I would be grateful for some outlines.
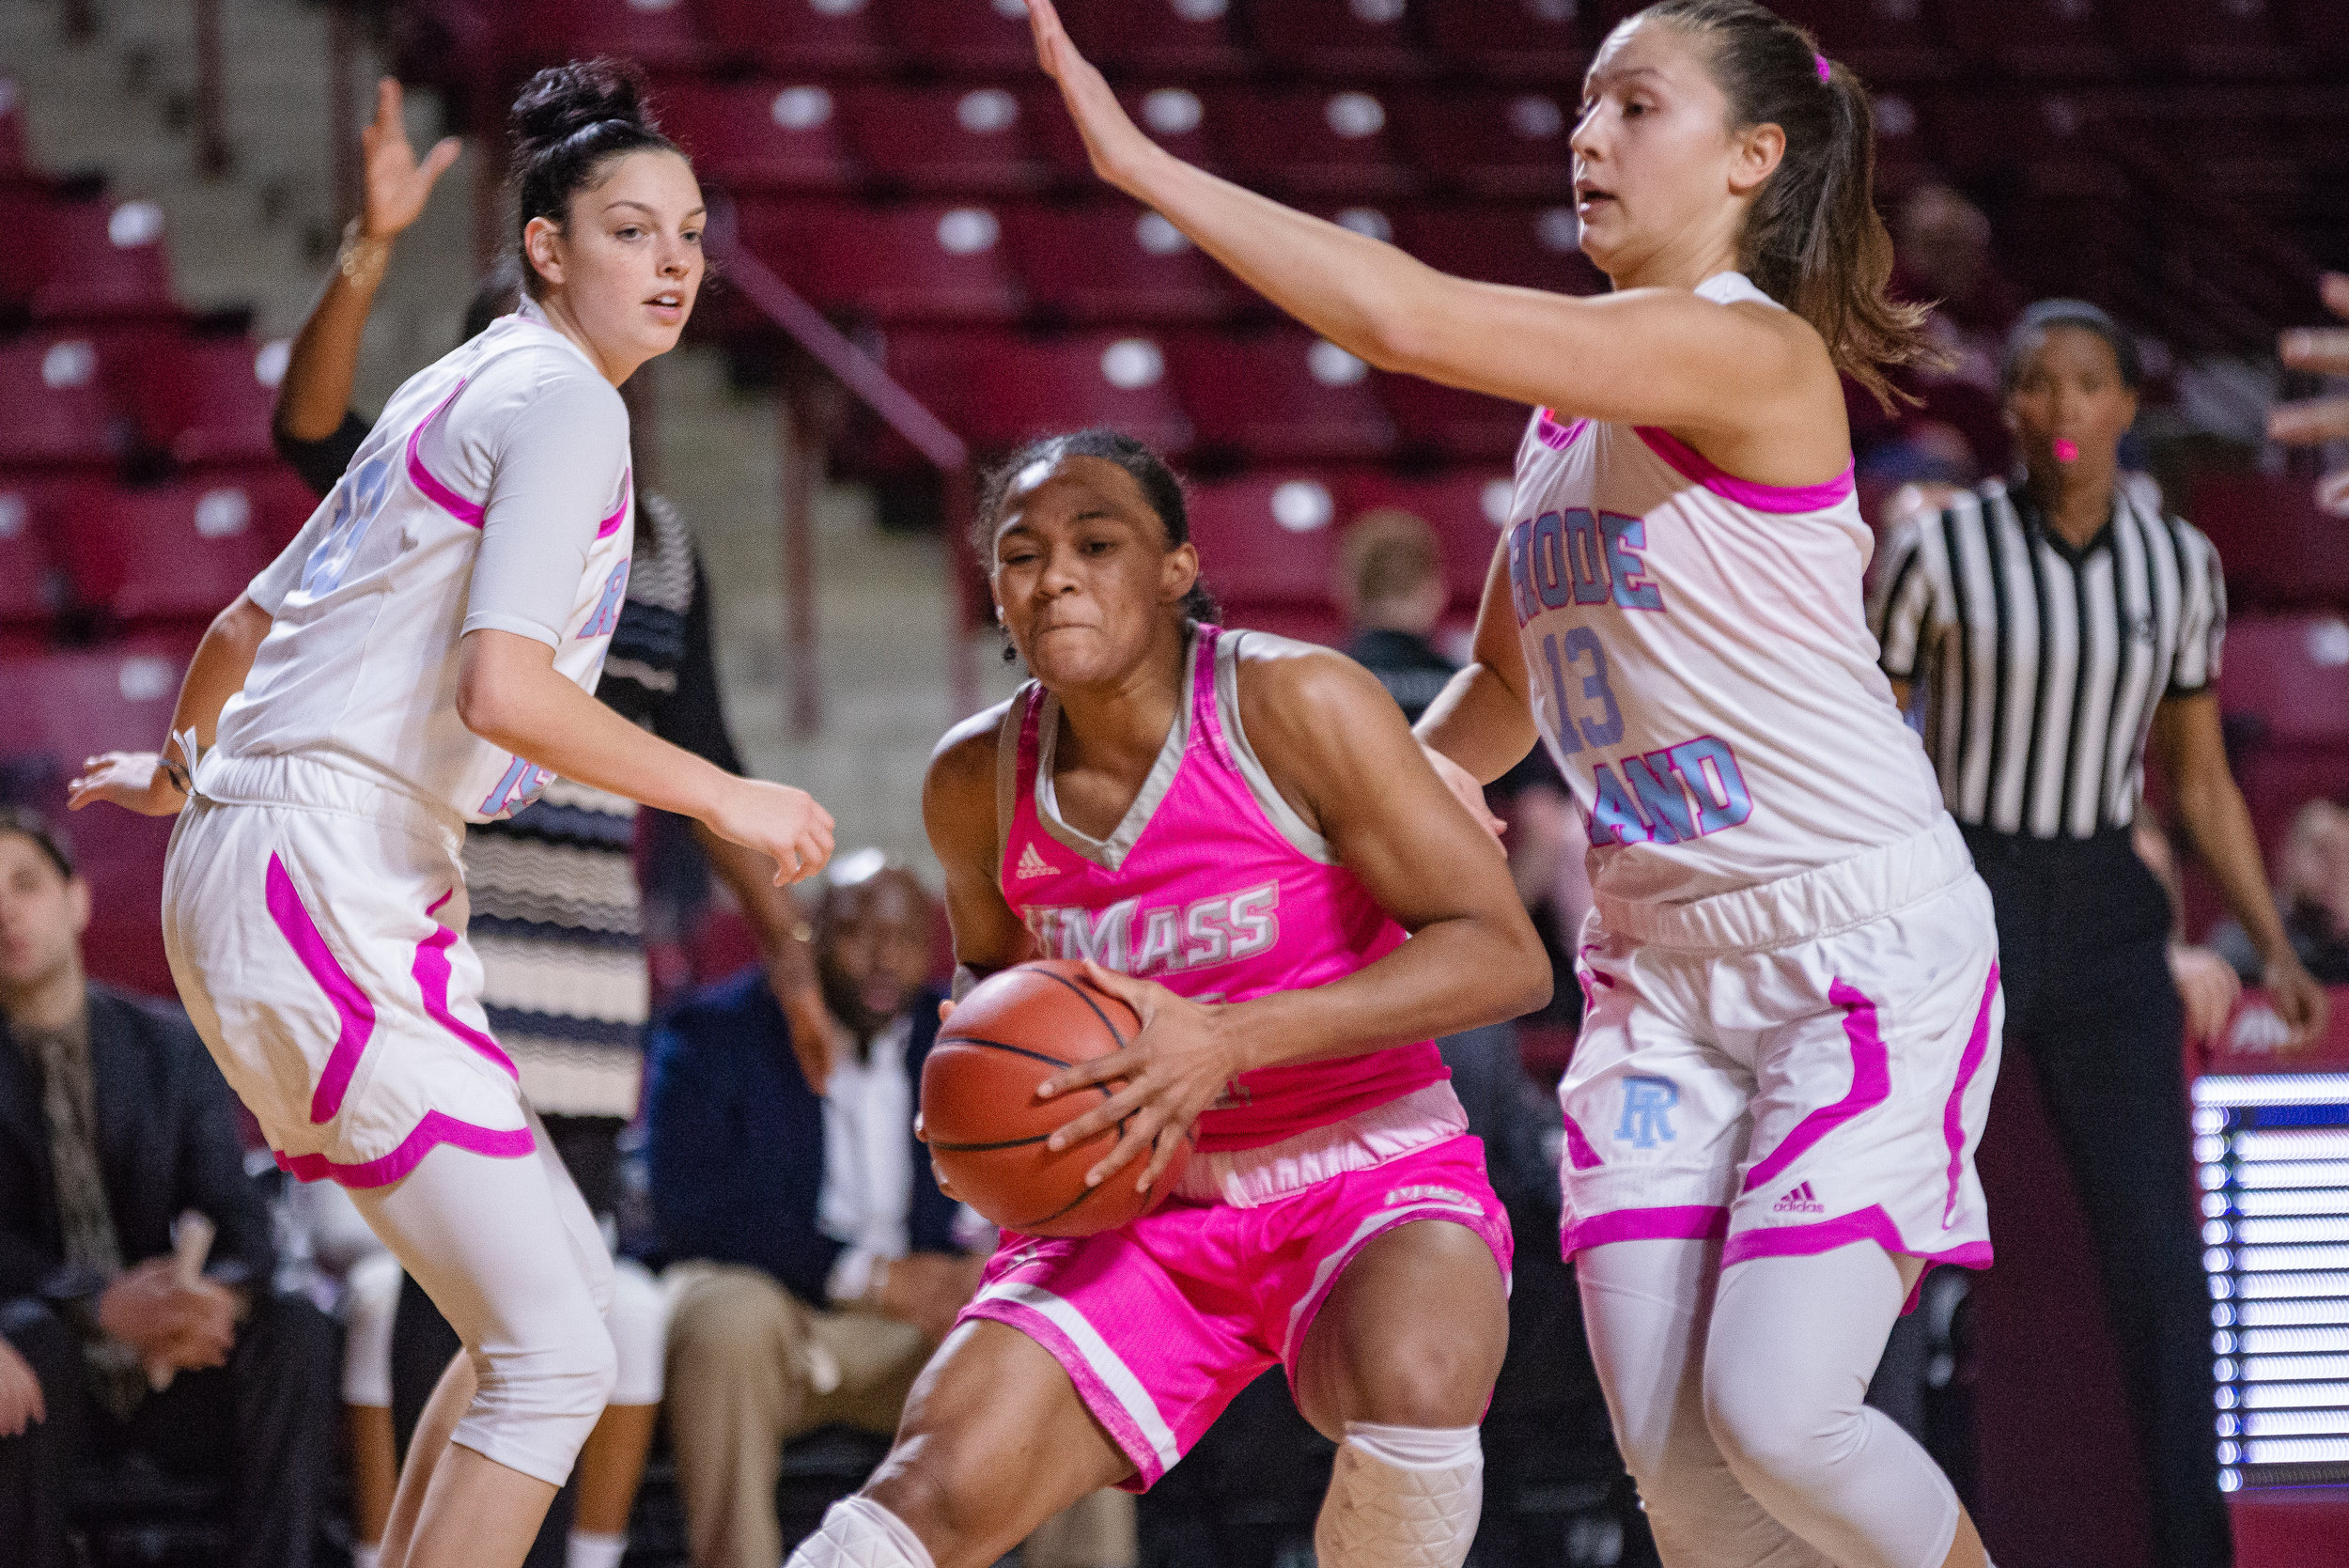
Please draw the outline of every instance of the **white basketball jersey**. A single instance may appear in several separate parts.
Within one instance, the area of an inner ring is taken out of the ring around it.
[[[1580,421],[1566,427],[1538,411],[1518,453],[1506,551],[1536,721],[1587,821],[1595,894],[1633,903],[1677,903],[1779,880],[1923,832],[1944,815],[1934,775],[1919,740],[1898,714],[1863,615],[1862,579],[1874,546],[1847,472],[1832,484],[1789,489],[1734,478],[1661,429]],[[1740,273],[1711,277],[1696,292],[1718,303],[1768,299]]]
[[[473,735],[457,713],[461,635],[485,625],[552,644],[555,671],[592,692],[624,598],[632,534],[627,415],[618,395],[581,351],[528,303],[402,384],[339,481],[291,544],[247,592],[274,619],[243,688],[222,710],[215,751],[225,756],[302,753],[391,784],[474,822],[506,815],[534,800],[552,775]]]

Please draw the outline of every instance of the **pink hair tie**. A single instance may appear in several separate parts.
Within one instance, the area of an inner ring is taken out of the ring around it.
[[[1828,83],[1831,75],[1830,61],[1822,54],[1814,54],[1814,60],[1818,80],[1823,84]]]

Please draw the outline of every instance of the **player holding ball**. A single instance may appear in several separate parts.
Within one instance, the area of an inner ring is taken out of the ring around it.
[[[1089,1105],[1050,1137],[1066,1149],[1123,1122],[1125,1134],[1083,1176],[1096,1184],[1153,1185],[1196,1138],[1170,1189],[1140,1218],[1091,1234],[1046,1238],[1006,1232],[981,1290],[915,1389],[889,1459],[791,1557],[796,1568],[985,1568],[1060,1507],[1107,1483],[1144,1489],[1178,1460],[1243,1386],[1279,1362],[1307,1420],[1342,1446],[1315,1536],[1324,1568],[1458,1568],[1474,1535],[1483,1489],[1478,1424],[1505,1350],[1510,1232],[1431,1037],[1520,1015],[1546,1001],[1550,971],[1493,839],[1439,781],[1384,689],[1344,656],[1274,637],[1215,628],[1175,476],[1129,437],[1094,430],[1040,442],[1015,455],[987,486],[976,529],[1001,621],[1035,679],[941,742],[925,786],[926,824],[945,871],[957,958],[971,978],[1036,958],[1082,959],[1108,1017],[1130,1004],[1141,1031],[1124,1051],[1024,1076],[1025,1094]]]

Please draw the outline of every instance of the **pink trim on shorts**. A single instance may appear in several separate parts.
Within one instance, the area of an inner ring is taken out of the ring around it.
[[[1850,465],[1835,479],[1820,485],[1791,487],[1773,486],[1738,477],[1726,472],[1661,427],[1640,426],[1633,428],[1654,452],[1682,474],[1726,499],[1766,512],[1788,514],[1822,510],[1838,504],[1854,492],[1854,466]]]
[[[1804,1116],[1780,1144],[1750,1169],[1740,1190],[1750,1192],[1772,1182],[1796,1160],[1843,1123],[1877,1107],[1890,1097],[1889,1051],[1879,1036],[1875,1005],[1869,998],[1839,978],[1832,981],[1828,1000],[1845,1010],[1843,1027],[1850,1044],[1853,1067],[1852,1086],[1844,1097],[1834,1104],[1813,1110]]]
[[[1562,426],[1551,410],[1546,407],[1539,410],[1536,429],[1537,438],[1546,445],[1555,450],[1563,451],[1572,444],[1590,422],[1587,418],[1577,419],[1571,426]]]
[[[515,1063],[491,1037],[457,1018],[448,1007],[448,988],[452,969],[446,955],[459,934],[452,928],[436,924],[435,932],[418,942],[412,970],[420,990],[426,1014],[520,1083]],[[428,908],[427,916],[433,916],[453,898],[455,888]]]
[[[406,462],[409,478],[415,488],[462,524],[478,529],[484,525],[486,505],[469,501],[432,474],[421,459],[419,447],[423,434],[444,412],[464,389],[467,382],[461,380],[455,390],[415,427],[406,443]]]
[[[606,538],[615,533],[630,511],[632,499],[632,467],[624,470],[621,486],[621,501],[616,510],[599,522],[596,536],[599,540]]]
[[[315,1125],[330,1121],[337,1112],[377,1021],[372,1002],[340,965],[308,914],[278,855],[272,853],[265,873],[265,903],[274,923],[292,947],[299,961],[323,991],[339,1017],[337,1038],[314,1092],[308,1115]]]
[[[1624,1241],[1664,1239],[1720,1240],[1728,1234],[1729,1210],[1725,1205],[1675,1205],[1613,1211],[1576,1220],[1562,1233],[1562,1254],[1570,1259],[1581,1250]]]
[[[1925,1274],[1933,1265],[1952,1265],[1976,1269],[1988,1268],[1994,1258],[1989,1240],[1971,1241],[1938,1251],[1928,1251],[1907,1245],[1883,1206],[1874,1205],[1833,1219],[1801,1224],[1758,1227],[1738,1231],[1727,1239],[1720,1261],[1723,1268],[1755,1258],[1816,1255],[1859,1242],[1876,1242],[1889,1255],[1920,1257],[1925,1264],[1903,1308],[1904,1313],[1915,1308]]]
[[[1991,1010],[1999,989],[1999,967],[1995,957],[1989,967],[1986,984],[1974,1025],[1959,1063],[1953,1086],[1944,1108],[1943,1129],[1949,1153],[1948,1188],[1943,1222],[1945,1230],[1952,1223],[1962,1175],[1965,1132],[1962,1117],[1964,1097],[1986,1052]]]
[[[1570,1166],[1573,1170],[1585,1170],[1598,1167],[1604,1163],[1590,1143],[1581,1128],[1571,1114],[1563,1112],[1564,1141]]]
[[[464,1122],[436,1110],[428,1110],[395,1150],[372,1161],[348,1164],[334,1162],[319,1153],[292,1157],[272,1150],[276,1164],[303,1183],[330,1179],[347,1188],[367,1188],[388,1185],[405,1177],[435,1145],[446,1144],[490,1157],[519,1157],[532,1154],[537,1146],[531,1128],[493,1129]]]

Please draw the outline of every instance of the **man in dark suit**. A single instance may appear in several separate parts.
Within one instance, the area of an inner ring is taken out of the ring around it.
[[[272,1295],[272,1217],[245,1170],[228,1090],[181,1010],[86,981],[78,944],[89,915],[89,893],[63,845],[33,813],[0,808],[0,1556],[31,1568],[65,1564],[76,1471],[149,1467],[166,1476],[225,1476],[233,1490],[233,1563],[241,1568],[303,1568],[331,1454],[337,1340],[333,1323],[305,1301]],[[194,1210],[217,1229],[204,1278],[181,1281],[171,1255],[173,1221]]]

